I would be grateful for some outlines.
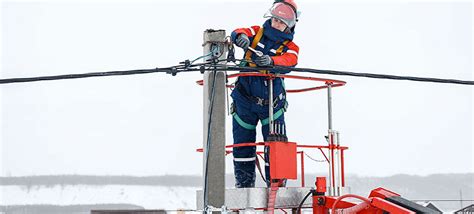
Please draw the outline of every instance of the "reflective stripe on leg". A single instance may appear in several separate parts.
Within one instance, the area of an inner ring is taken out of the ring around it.
[[[234,161],[237,162],[244,162],[255,161],[256,159],[256,157],[244,158],[235,158],[234,156]]]

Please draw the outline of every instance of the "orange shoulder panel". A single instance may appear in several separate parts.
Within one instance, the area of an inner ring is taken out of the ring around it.
[[[253,26],[249,28],[239,28],[234,31],[238,34],[239,34],[243,33],[247,35],[248,37],[252,37],[256,35],[256,34],[260,28],[260,26]]]
[[[282,52],[284,53],[280,56],[273,56],[272,59],[274,63],[274,65],[285,66],[296,66],[298,61],[299,48],[295,43],[290,41],[287,45],[288,49],[286,52]]]

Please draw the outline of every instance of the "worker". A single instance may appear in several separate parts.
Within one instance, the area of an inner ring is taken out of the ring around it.
[[[296,66],[298,59],[299,48],[293,41],[295,27],[299,13],[297,10],[297,6],[293,0],[277,0],[263,17],[267,19],[262,26],[253,26],[249,28],[239,28],[233,31],[231,35],[232,40],[236,45],[244,50],[245,59],[250,67],[269,67],[264,71],[274,73],[287,73],[290,71],[282,71],[270,66],[287,66],[292,67]],[[266,141],[269,134],[268,77],[262,77],[250,76],[248,77],[239,77],[235,84],[235,88],[231,95],[233,99],[232,109],[233,121],[233,131],[234,145],[245,143],[254,143],[256,140],[256,127],[259,120],[261,122],[263,139]],[[256,146],[247,146],[245,147],[234,147],[233,151],[234,161],[234,172],[237,188],[241,188],[254,187],[256,175],[255,171],[256,159]],[[282,77],[273,79],[273,102],[274,122],[281,127],[285,125],[284,114],[287,108],[286,93]],[[269,158],[268,149],[265,149],[265,179],[268,187],[270,185],[271,177],[269,171]],[[248,48],[250,47],[264,54],[259,56]]]

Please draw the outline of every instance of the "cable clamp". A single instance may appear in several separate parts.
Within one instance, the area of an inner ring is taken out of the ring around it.
[[[174,67],[169,70],[165,72],[168,74],[171,74],[172,76],[176,76],[176,75],[178,72],[176,68]]]

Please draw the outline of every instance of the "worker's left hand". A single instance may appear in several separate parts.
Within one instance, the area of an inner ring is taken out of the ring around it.
[[[259,66],[271,66],[273,65],[273,61],[271,57],[268,55],[264,55],[259,57],[258,57],[253,61]]]

